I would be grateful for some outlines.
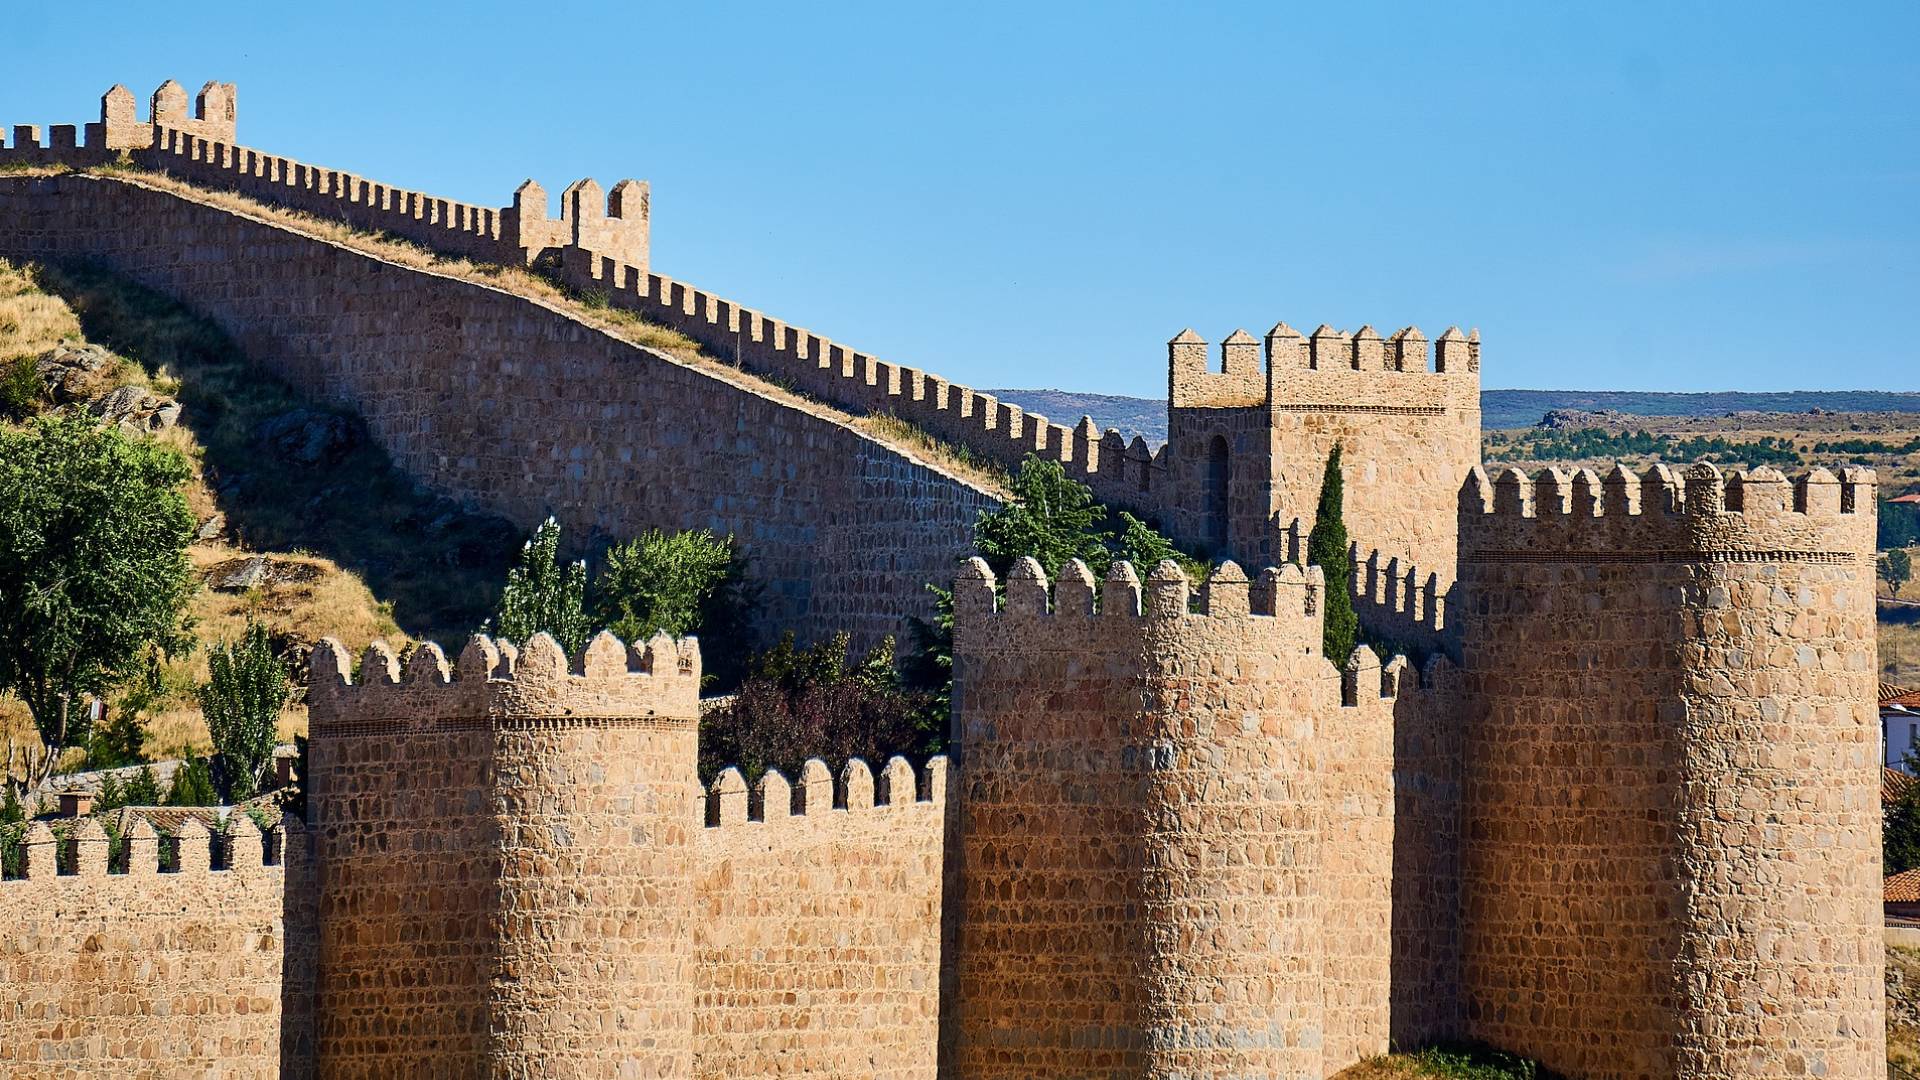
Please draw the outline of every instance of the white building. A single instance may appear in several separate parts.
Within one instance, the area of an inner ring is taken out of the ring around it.
[[[1882,682],[1879,688],[1879,702],[1882,732],[1883,765],[1906,770],[1907,753],[1920,747],[1920,692]]]

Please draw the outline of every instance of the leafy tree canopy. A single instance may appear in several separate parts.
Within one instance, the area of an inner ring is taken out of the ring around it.
[[[87,743],[86,696],[100,696],[154,669],[158,658],[186,648],[185,609],[194,584],[185,552],[196,525],[181,490],[189,469],[177,452],[150,442],[130,439],[89,417],[39,418],[20,428],[0,430],[0,689],[15,693],[32,713],[44,747],[38,777],[50,776],[62,749]]]
[[[1345,664],[1355,646],[1360,631],[1349,585],[1352,575],[1351,548],[1343,517],[1343,478],[1341,468],[1342,448],[1337,442],[1328,458],[1314,524],[1309,537],[1307,562],[1322,568],[1325,580],[1323,654],[1337,665]]]
[[[239,802],[256,795],[262,773],[272,758],[280,713],[291,693],[286,667],[276,654],[265,626],[250,620],[239,642],[217,644],[209,655],[209,679],[196,691],[217,756],[216,785],[225,802]]]

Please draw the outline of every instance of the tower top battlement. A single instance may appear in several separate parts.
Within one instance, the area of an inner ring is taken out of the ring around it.
[[[1238,328],[1220,343],[1218,367],[1210,365],[1208,341],[1189,328],[1169,340],[1169,399],[1171,408],[1221,408],[1284,404],[1297,400],[1329,401],[1385,392],[1423,400],[1437,392],[1450,398],[1454,382],[1399,382],[1395,376],[1442,375],[1469,382],[1477,394],[1480,343],[1477,330],[1467,334],[1453,326],[1431,342],[1418,327],[1406,326],[1383,339],[1370,325],[1350,333],[1323,324],[1307,336],[1280,321],[1261,340]],[[1352,380],[1353,375],[1367,376],[1365,383]]]
[[[625,644],[604,630],[571,660],[549,634],[537,633],[521,648],[475,634],[451,665],[438,645],[428,641],[417,646],[403,663],[386,642],[375,640],[362,656],[357,675],[344,647],[333,639],[324,639],[313,653],[309,701],[315,735],[330,733],[336,723],[383,725],[477,720],[522,722],[547,720],[644,719],[690,722],[697,717],[701,662],[697,640],[658,634],[644,643]]]
[[[1658,463],[1638,474],[1618,464],[1603,477],[1591,469],[1545,468],[1530,476],[1518,468],[1472,468],[1460,492],[1460,526],[1463,557],[1474,559],[1496,551],[1541,558],[1573,552],[1836,552],[1852,557],[1872,548],[1875,529],[1875,475],[1869,468],[1847,467],[1838,475],[1818,467],[1791,478],[1767,465],[1748,470],[1724,470],[1708,461],[1678,469]]]

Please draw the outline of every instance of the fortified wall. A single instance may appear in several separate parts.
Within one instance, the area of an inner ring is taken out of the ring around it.
[[[648,246],[650,195],[645,183],[624,179],[608,191],[588,179],[562,192],[559,218],[548,217],[546,191],[529,179],[504,209],[463,204],[239,145],[233,86],[209,82],[189,117],[184,90],[170,81],[157,91],[144,122],[125,87],[109,90],[82,146],[75,125],[56,125],[44,146],[37,127],[20,127],[0,163],[96,165],[120,158],[206,186],[416,242],[442,254],[504,264],[538,263],[569,286],[689,336],[712,356],[853,413],[893,416],[995,463],[1016,469],[1030,454],[1057,462],[1107,503],[1145,516],[1190,548],[1259,565],[1301,560],[1328,452],[1337,441],[1349,456],[1347,504],[1359,571],[1351,584],[1363,622],[1386,640],[1458,654],[1444,617],[1456,559],[1451,492],[1479,454],[1479,337],[1451,329],[1432,342],[1411,326],[1383,340],[1368,326],[1350,335],[1323,325],[1307,338],[1280,323],[1262,344],[1241,330],[1227,337],[1214,371],[1203,339],[1187,330],[1169,343],[1169,442],[1157,450],[1083,418],[1072,429],[914,367],[893,363],[651,270]],[[843,575],[785,573],[786,535],[760,536],[724,479],[710,501],[661,509],[601,498],[596,509],[544,497],[551,485],[529,477],[522,490],[454,474],[471,456],[473,411],[444,386],[435,392],[453,415],[410,417],[423,459],[396,455],[416,477],[530,524],[551,511],[567,523],[619,533],[631,522],[735,531],[782,599],[775,623],[813,634],[844,628],[867,640],[900,627],[902,614],[925,614],[925,593],[870,583],[845,589]],[[37,227],[45,198],[18,203],[24,221],[0,229],[0,251],[12,250],[8,232],[28,231],[27,256],[100,258],[228,323],[229,299],[211,266],[162,274],[100,241]],[[931,477],[926,483],[941,536],[890,536],[898,522],[866,522],[835,514],[825,527],[858,526],[904,577],[919,577],[912,564],[931,560],[941,579],[961,552],[973,516],[993,500],[981,490],[948,492]],[[624,465],[652,448],[607,447],[588,440],[513,439],[507,448],[562,460],[571,474],[613,453]],[[359,332],[332,299],[293,295],[333,339]],[[376,387],[330,381],[328,395],[371,414],[389,408]],[[707,401],[684,401],[671,410],[677,425],[700,422],[714,407]],[[163,253],[197,241],[198,224],[160,239]],[[417,365],[369,363],[369,374],[413,374]],[[866,476],[858,502],[871,508],[874,478]],[[725,445],[724,427],[695,441]],[[897,492],[904,478],[890,474],[877,484]],[[97,223],[104,208],[85,204],[81,215]]]
[[[1337,667],[1321,654],[1323,582],[1293,566],[1263,572],[1255,582],[1228,562],[1202,588],[1192,611],[1187,578],[1169,562],[1142,584],[1124,561],[1099,584],[1075,562],[1051,589],[1032,559],[1014,568],[998,606],[992,574],[976,559],[956,584],[956,739],[960,755],[949,898],[954,979],[946,1052],[947,1075],[1015,1080],[1033,1077],[1324,1077],[1349,1063],[1449,1031],[1446,1001],[1454,975],[1449,948],[1403,949],[1396,945],[1453,922],[1448,890],[1430,872],[1453,862],[1446,831],[1396,830],[1395,776],[1428,791],[1451,787],[1434,732],[1451,717],[1448,663],[1436,660],[1424,690],[1402,657],[1383,667],[1364,646]],[[1401,738],[1426,749],[1398,753]]]
[[[1343,583],[1285,564],[1249,577],[1229,561],[1197,591],[1174,565],[1094,579],[1072,563],[1051,584],[1030,560],[999,582],[976,560],[956,581],[952,762],[808,765],[799,777],[694,779],[699,654],[692,642],[596,640],[575,658],[540,636],[520,649],[476,638],[452,664],[432,645],[400,659],[376,645],[357,667],[333,644],[314,656],[310,885],[247,893],[250,869],[158,878],[152,897],[212,880],[215,929],[189,934],[184,983],[145,981],[132,947],[71,932],[124,883],[90,871],[48,878],[43,833],[24,880],[0,883],[31,932],[4,945],[25,1075],[122,1075],[154,1047],[234,1042],[232,1075],[1135,1077],[1326,1077],[1369,1055],[1442,1037],[1482,1038],[1576,1080],[1877,1078],[1884,1049],[1872,595],[1873,474],[1691,469],[1490,475],[1477,463],[1477,340],[1330,331],[1229,336],[1215,372],[1197,334],[1169,345],[1175,440],[1155,454],[1082,424],[1072,430],[691,290],[581,239],[537,256],[748,367],[782,368],[815,397],[900,416],[1008,461],[1043,452],[1117,504],[1159,508],[1184,536],[1295,558],[1328,448],[1339,440],[1362,571]],[[755,394],[721,366],[688,364],[618,341],[537,302],[356,254],[299,232],[115,176],[0,179],[0,251],[98,259],[198,305],[296,386],[352,405],[415,475],[523,518],[551,509],[614,532],[665,522],[742,532],[776,585],[771,617],[818,630],[892,628],[923,581],[940,579],[987,496],[812,409]],[[305,192],[322,181],[233,148],[215,93],[183,136],[170,95],[143,147]],[[1441,648],[1417,675],[1403,659],[1321,656],[1326,589],[1354,588],[1373,631]],[[252,1000],[273,1001],[269,964],[214,965],[280,919],[278,1058]],[[130,940],[167,940],[182,914],[131,896]],[[68,997],[47,985],[67,970],[89,973]],[[160,1001],[201,991],[181,1018]]]
[[[1463,975],[1470,1032],[1575,1076],[1879,1076],[1884,1059],[1880,829],[1874,635],[1874,483],[1870,470],[1812,471],[1790,481],[1771,467],[1728,473],[1703,463],[1679,472],[1658,465],[1642,473],[1474,471],[1461,495],[1461,588],[1466,598],[1464,750]]]
[[[718,1078],[771,1075],[934,1077],[938,1013],[941,855],[945,792],[943,759],[917,769],[897,757],[877,776],[856,760],[835,777],[816,759],[793,783],[771,771],[750,791],[737,770],[726,770],[705,793],[695,774],[700,666],[697,644],[661,637],[629,647],[604,632],[571,661],[543,634],[520,649],[476,637],[451,665],[433,644],[418,647],[403,668],[382,644],[370,648],[350,682],[351,660],[332,642],[315,652],[309,804],[319,873],[320,955],[315,1052],[321,1076],[451,1075]]]
[[[120,862],[109,866],[109,839],[97,818],[87,818],[59,840],[44,822],[34,822],[25,836],[23,874],[0,883],[0,1073],[13,1078],[98,1077],[161,1080],[186,1074],[221,1077],[282,1076],[282,1060],[297,1061],[309,1051],[313,950],[311,908],[299,899],[313,887],[304,836],[297,820],[264,836],[245,813],[233,813],[225,836],[213,836],[193,817],[164,841],[147,820],[134,818]],[[161,843],[170,846],[169,866],[161,872]],[[296,1066],[283,1075],[311,1075]]]
[[[622,340],[542,303],[474,282],[395,264],[271,223],[117,177],[0,178],[0,251],[12,257],[97,260],[143,285],[186,300],[230,335],[249,357],[316,400],[354,409],[401,469],[441,491],[531,526],[552,513],[582,534],[631,535],[647,527],[702,528],[736,536],[764,590],[766,623],[818,638],[846,629],[865,642],[902,631],[906,615],[925,613],[925,583],[946,579],[992,494],[923,460],[873,439],[827,411],[765,396],[721,366],[690,363]]]

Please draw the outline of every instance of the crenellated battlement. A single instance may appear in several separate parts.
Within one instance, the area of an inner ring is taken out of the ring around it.
[[[81,818],[57,830],[44,819],[30,822],[21,840],[21,875],[0,880],[0,889],[18,888],[24,884],[69,883],[158,879],[165,881],[212,873],[249,877],[284,871],[290,851],[297,857],[304,846],[304,825],[291,816],[264,833],[247,812],[231,810],[220,833],[213,832],[197,817],[190,816],[164,837],[146,817],[131,813],[124,828],[124,855],[118,860],[110,860],[110,837],[97,816]],[[163,856],[162,845],[172,848],[172,858]]]
[[[1452,649],[1456,643],[1447,619],[1448,594],[1451,586],[1452,568],[1445,575],[1376,549],[1363,552],[1361,544],[1353,543],[1350,552],[1352,571],[1351,585],[1356,613],[1366,630],[1395,642],[1428,650]]]
[[[604,722],[690,724],[697,715],[701,664],[697,640],[658,634],[646,642],[628,645],[604,630],[571,659],[548,634],[537,634],[520,648],[475,634],[451,665],[437,644],[423,642],[410,653],[404,665],[384,640],[370,644],[356,671],[343,647],[332,639],[322,640],[313,653],[309,703],[315,737],[378,733],[403,728],[418,730],[466,723],[591,725]]]
[[[5,130],[0,131],[0,164],[89,166],[106,163],[121,153],[140,151],[153,147],[163,129],[232,143],[237,129],[237,91],[234,84],[209,81],[198,91],[190,111],[187,90],[170,78],[151,94],[147,120],[139,119],[134,95],[123,85],[116,84],[101,97],[100,120],[82,125],[62,124],[48,126],[44,140],[40,125],[14,125],[10,142],[5,142]]]
[[[915,806],[937,808],[945,804],[949,762],[944,756],[933,757],[917,770],[905,757],[896,755],[876,774],[862,758],[848,759],[837,774],[819,757],[806,761],[797,780],[791,780],[778,770],[769,769],[751,786],[737,767],[725,767],[705,789],[700,798],[701,820],[707,829],[754,825],[777,826],[800,819],[826,819],[835,811],[903,810]]]
[[[1770,466],[1728,471],[1704,461],[1681,469],[1658,463],[1637,474],[1619,464],[1603,476],[1590,469],[1544,468],[1531,476],[1517,468],[1471,470],[1460,492],[1462,560],[1556,560],[1570,555],[1613,556],[1624,560],[1814,558],[1853,561],[1871,547],[1875,529],[1875,477],[1870,469],[1849,467],[1836,474],[1819,467],[1790,478]]]
[[[1268,405],[1281,408],[1312,404],[1372,405],[1353,394],[1365,387],[1375,394],[1388,387],[1409,397],[1402,407],[1442,405],[1458,396],[1459,388],[1452,382],[1399,382],[1393,376],[1419,374],[1454,376],[1478,389],[1479,333],[1465,334],[1453,326],[1432,342],[1416,327],[1408,326],[1383,339],[1370,325],[1350,333],[1323,324],[1306,337],[1282,321],[1271,328],[1262,341],[1237,328],[1220,344],[1218,368],[1210,365],[1208,342],[1189,327],[1169,341],[1169,401],[1172,408],[1238,408]],[[1379,376],[1369,382],[1339,378],[1342,374]],[[1318,381],[1301,378],[1303,372],[1322,377]]]
[[[1222,562],[1197,591],[1177,562],[1163,561],[1142,584],[1130,561],[1118,560],[1097,588],[1091,571],[1078,559],[1071,560],[1051,586],[1036,559],[1022,557],[1009,572],[1001,598],[1000,582],[982,558],[968,559],[954,581],[954,609],[975,616],[1003,616],[1014,618],[1100,619],[1124,623],[1148,620],[1262,617],[1290,623],[1318,619],[1325,578],[1320,568],[1288,564],[1264,570],[1251,582],[1235,562]]]

